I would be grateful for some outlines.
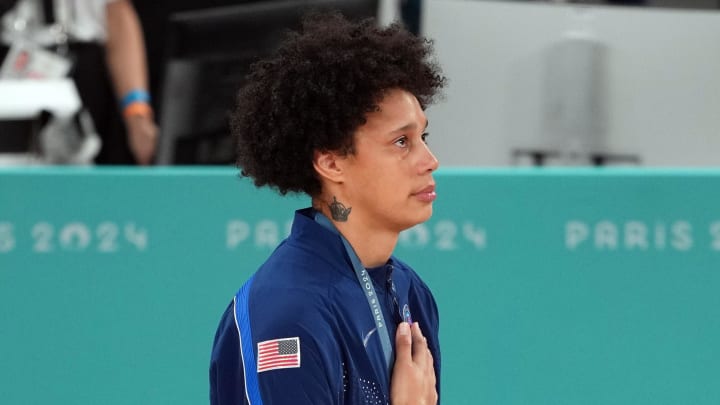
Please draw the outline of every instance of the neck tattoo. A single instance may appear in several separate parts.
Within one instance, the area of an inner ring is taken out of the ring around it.
[[[333,196],[333,202],[328,205],[333,220],[340,222],[346,222],[351,211],[352,207],[347,208]]]

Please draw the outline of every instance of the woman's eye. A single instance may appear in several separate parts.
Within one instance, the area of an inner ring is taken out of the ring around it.
[[[396,145],[402,147],[406,147],[408,142],[406,137],[402,137],[398,139],[395,142]]]
[[[421,135],[421,138],[424,143],[427,143],[427,138],[430,134],[426,132]]]

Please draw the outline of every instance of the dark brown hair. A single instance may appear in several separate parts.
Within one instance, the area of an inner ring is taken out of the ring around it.
[[[305,192],[312,197],[320,192],[321,185],[312,164],[314,151],[319,150],[353,153],[353,134],[364,123],[367,113],[375,111],[386,90],[398,88],[408,91],[416,97],[423,108],[430,104],[446,81],[432,57],[432,42],[415,36],[396,23],[387,27],[378,27],[373,18],[354,23],[336,13],[305,16],[301,31],[290,33],[274,56],[256,63],[252,66],[245,85],[239,92],[236,109],[231,118],[232,131],[238,142],[237,162],[243,176],[252,177],[256,186],[268,185],[283,194],[290,192]]]

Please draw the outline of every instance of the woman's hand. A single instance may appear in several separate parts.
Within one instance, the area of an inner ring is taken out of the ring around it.
[[[391,405],[437,405],[438,397],[432,355],[428,347],[426,338],[422,335],[418,323],[414,323],[411,327],[408,323],[404,322],[398,326],[396,337],[396,356],[391,383]]]

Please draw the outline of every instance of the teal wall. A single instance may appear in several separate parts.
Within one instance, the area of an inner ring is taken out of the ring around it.
[[[438,172],[438,198],[432,220],[403,234],[395,254],[412,264],[434,291],[440,306],[444,404],[720,404],[720,170],[693,171],[565,170],[452,170]],[[0,402],[6,404],[207,404],[207,365],[216,322],[233,294],[285,234],[294,209],[308,205],[307,198],[284,198],[256,189],[230,169],[37,169],[0,170]]]

